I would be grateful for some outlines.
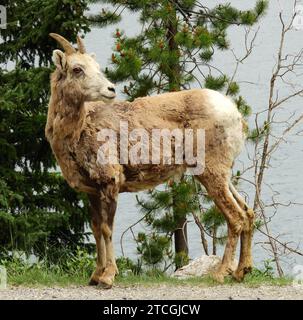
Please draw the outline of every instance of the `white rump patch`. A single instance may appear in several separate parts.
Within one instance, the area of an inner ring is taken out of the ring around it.
[[[207,93],[207,97],[209,101],[209,105],[213,107],[215,115],[216,122],[224,127],[226,131],[227,137],[227,141],[232,151],[232,155],[235,159],[239,155],[244,145],[245,137],[243,130],[242,116],[238,110],[235,104],[229,97],[225,96],[218,92],[213,90],[204,89]]]

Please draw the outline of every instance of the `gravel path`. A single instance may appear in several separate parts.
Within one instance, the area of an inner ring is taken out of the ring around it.
[[[41,300],[45,299],[56,300],[113,300],[117,299],[132,300],[182,300],[191,299],[195,300],[224,299],[270,299],[279,300],[290,299],[303,300],[303,286],[262,286],[253,288],[241,285],[225,286],[218,286],[210,287],[183,285],[184,286],[161,285],[150,286],[136,285],[134,286],[116,286],[110,290],[104,290],[93,287],[76,287],[58,288],[38,288],[10,287],[5,290],[0,290],[0,300]]]

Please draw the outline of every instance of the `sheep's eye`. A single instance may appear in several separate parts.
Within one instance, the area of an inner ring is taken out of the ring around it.
[[[81,68],[77,67],[78,68],[74,68],[73,71],[74,73],[78,75],[82,73],[83,71]]]

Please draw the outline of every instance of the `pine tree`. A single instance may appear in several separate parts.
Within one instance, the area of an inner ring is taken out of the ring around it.
[[[188,262],[188,250],[178,250],[175,245],[175,253],[172,252],[171,247],[172,238],[176,230],[179,226],[181,220],[186,220],[187,216],[199,210],[199,198],[195,188],[195,185],[190,177],[185,177],[179,182],[172,182],[164,191],[154,190],[150,191],[149,200],[143,200],[137,199],[146,223],[151,229],[150,234],[140,233],[137,239],[138,245],[138,251],[143,260],[146,264],[155,265],[164,264],[164,269],[173,261],[176,268],[179,268]],[[180,232],[185,232],[183,227]]]
[[[112,56],[112,67],[106,70],[107,74],[113,81],[126,83],[123,91],[129,100],[142,96],[169,91],[176,91],[190,88],[190,84],[196,81],[203,87],[223,91],[233,97],[240,111],[247,117],[251,110],[239,92],[239,85],[226,75],[213,73],[210,64],[217,49],[223,51],[229,49],[229,41],[227,35],[227,31],[230,26],[252,26],[263,16],[268,5],[267,1],[258,0],[253,9],[242,11],[235,8],[229,4],[220,4],[211,9],[206,7],[202,1],[192,0],[163,0],[159,1],[151,0],[101,0],[97,2],[114,5],[114,10],[103,9],[100,15],[95,15],[92,19],[96,25],[104,26],[108,23],[113,23],[121,19],[121,13],[126,7],[131,14],[137,14],[143,31],[135,37],[127,37],[126,32],[117,29],[115,35],[115,46]],[[175,238],[175,242],[179,243],[176,253],[181,255],[186,245],[186,236],[184,229]],[[175,224],[177,233],[186,220],[186,212]],[[151,193],[151,201],[157,201],[157,193]],[[208,69],[202,71],[205,65]],[[212,225],[216,229],[216,222]],[[216,212],[212,208],[210,212]]]
[[[0,203],[0,251],[2,255],[19,249],[27,254],[34,254],[52,259],[59,258],[63,252],[76,249],[77,245],[83,245],[86,238],[85,229],[85,224],[88,220],[87,208],[84,196],[74,192],[64,181],[59,172],[48,143],[44,137],[44,129],[46,121],[47,107],[50,92],[49,83],[52,51],[57,48],[57,44],[49,38],[49,32],[56,32],[71,40],[75,40],[77,33],[89,32],[89,20],[83,15],[88,6],[88,1],[82,0],[49,0],[11,1],[5,0],[0,3],[7,7],[8,19],[7,29],[1,29],[0,34],[3,41],[0,45]]]

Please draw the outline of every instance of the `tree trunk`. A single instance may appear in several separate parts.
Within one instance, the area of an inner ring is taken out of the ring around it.
[[[212,242],[213,246],[213,250],[212,254],[215,255],[217,254],[216,237],[217,239],[217,229],[215,225],[213,227],[213,237]]]
[[[186,217],[179,221],[179,225],[177,230],[174,232],[175,246],[175,251],[176,253],[180,253],[182,252],[188,255],[188,251],[187,234],[187,221]]]
[[[180,52],[178,46],[178,45],[175,41],[175,37],[178,31],[177,26],[178,24],[177,19],[176,12],[174,8],[173,7],[171,13],[168,17],[167,26],[167,32],[166,37],[168,42],[169,50],[172,54],[177,54],[178,57]],[[170,71],[168,75],[169,85],[170,91],[180,91],[181,87],[180,88],[181,80],[181,74],[180,63],[179,58],[176,63],[172,63],[168,66]]]
[[[179,49],[177,44],[175,41],[175,36],[178,32],[177,25],[178,25],[176,12],[175,8],[171,5],[171,11],[167,18],[167,22],[166,27],[167,28],[166,39],[168,43],[169,51],[173,54],[179,54]],[[184,253],[188,256],[187,230],[187,221],[186,216],[178,221],[177,229],[174,233],[175,247],[175,254]],[[168,76],[169,84],[170,91],[180,91],[181,75],[180,64],[179,59],[177,62],[169,65],[170,72],[166,75]]]

